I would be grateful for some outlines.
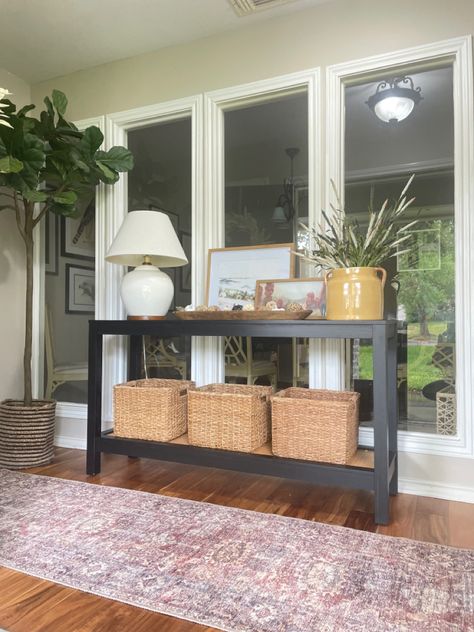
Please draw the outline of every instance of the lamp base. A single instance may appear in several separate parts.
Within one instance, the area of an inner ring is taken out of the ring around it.
[[[166,316],[127,316],[127,320],[162,320],[166,319]]]
[[[172,302],[174,291],[173,283],[169,276],[153,265],[149,264],[144,264],[127,273],[122,280],[121,289],[121,296],[127,312],[129,319],[142,320],[163,319],[166,315]]]

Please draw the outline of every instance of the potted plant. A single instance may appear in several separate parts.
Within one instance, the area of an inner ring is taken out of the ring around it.
[[[332,208],[333,212],[331,217],[323,211],[325,227],[309,228],[302,223],[302,228],[306,233],[308,246],[303,253],[295,254],[327,271],[325,278],[327,298],[326,317],[330,320],[375,320],[383,318],[383,292],[386,279],[386,271],[382,266],[388,259],[404,253],[409,250],[400,250],[410,237],[409,230],[417,220],[400,227],[400,223],[407,208],[415,198],[407,199],[405,195],[412,181],[413,175],[409,180],[395,203],[391,204],[386,199],[379,211],[369,210],[368,229],[363,229],[357,220],[353,219],[345,213],[333,184],[338,206]]]
[[[44,98],[45,108],[37,119],[27,114],[36,106],[28,105],[18,110],[7,97],[7,91],[0,90],[0,176],[1,198],[7,202],[0,207],[1,212],[14,211],[18,231],[24,243],[26,267],[26,306],[24,360],[24,395],[21,401],[9,399],[0,403],[0,466],[17,468],[41,465],[52,460],[56,401],[33,400],[31,367],[32,353],[33,265],[35,230],[48,212],[63,216],[79,216],[94,198],[96,186],[101,182],[113,185],[119,178],[119,173],[133,168],[133,157],[127,148],[116,146],[107,151],[100,150],[104,137],[97,127],[91,126],[82,131],[65,119],[67,100],[62,92],[54,90],[51,98]]]

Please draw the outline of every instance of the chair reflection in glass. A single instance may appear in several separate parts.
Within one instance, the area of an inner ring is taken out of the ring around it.
[[[186,354],[177,350],[172,340],[168,339],[158,338],[151,336],[145,336],[145,342],[146,364],[147,368],[166,369],[172,369],[179,373],[180,379],[186,379],[187,369]]]
[[[270,360],[253,360],[252,340],[251,337],[242,337],[232,336],[224,338],[225,373],[226,377],[245,379],[247,384],[252,385],[261,377],[268,377],[271,386],[275,391],[277,383],[277,367],[275,363]]]
[[[267,377],[274,390],[277,383],[277,368],[275,363],[269,360],[257,360],[253,359],[252,341],[251,337],[224,337],[225,377],[245,379],[247,384],[253,385],[260,377]],[[177,371],[182,379],[186,379],[187,366],[185,354],[177,350],[172,341],[147,336],[145,343],[147,368],[170,369]]]
[[[47,381],[45,391],[45,399],[51,399],[54,392],[59,386],[67,382],[87,381],[88,377],[88,366],[87,362],[79,362],[61,365],[57,364],[54,356],[53,335],[52,320],[49,308],[45,308],[45,343],[46,361]]]

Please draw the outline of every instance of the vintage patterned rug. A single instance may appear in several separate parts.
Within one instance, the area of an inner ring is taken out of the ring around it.
[[[415,631],[446,632],[474,630],[474,552],[373,534],[350,529],[141,492],[0,470],[0,565],[84,591],[228,631],[251,632]]]

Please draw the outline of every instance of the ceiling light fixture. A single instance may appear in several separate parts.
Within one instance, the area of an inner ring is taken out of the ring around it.
[[[377,86],[376,91],[366,102],[369,107],[381,121],[391,124],[397,123],[407,118],[422,98],[420,87],[415,88],[412,77],[404,76],[380,82]]]

